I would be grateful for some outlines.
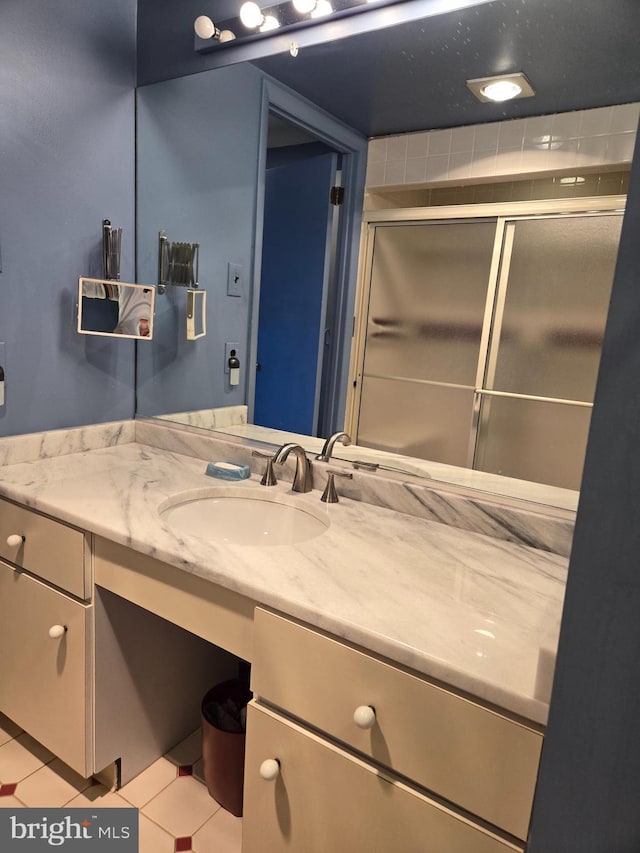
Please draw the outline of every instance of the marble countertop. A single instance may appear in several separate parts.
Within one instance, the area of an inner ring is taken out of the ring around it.
[[[295,545],[266,547],[214,544],[176,532],[159,517],[158,505],[184,491],[227,485],[204,475],[205,461],[125,439],[125,443],[13,464],[9,458],[0,469],[1,495],[173,565],[249,597],[536,722],[546,722],[567,568],[566,558],[345,498],[333,506],[320,503],[320,491],[291,495],[299,506],[324,515],[330,526],[321,536]],[[255,478],[235,485],[238,490],[261,488]],[[291,493],[289,483],[280,482],[273,493]]]

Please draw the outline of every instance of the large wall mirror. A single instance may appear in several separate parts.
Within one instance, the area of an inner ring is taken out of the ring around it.
[[[578,175],[557,170],[544,176],[553,189],[531,191],[535,217],[519,206],[474,209],[473,191],[488,187],[467,175],[456,188],[466,191],[465,204],[427,199],[427,192],[451,190],[451,181],[427,185],[426,178],[371,199],[362,236],[354,224],[363,211],[363,153],[369,136],[489,122],[628,102],[640,97],[630,86],[629,59],[604,71],[599,59],[589,73],[607,77],[586,99],[565,44],[547,42],[545,84],[551,69],[564,73],[561,91],[500,108],[456,100],[438,75],[426,96],[418,68],[429,74],[428,57],[435,52],[418,21],[379,32],[380,51],[362,43],[363,35],[303,49],[297,59],[285,55],[221,66],[138,89],[138,279],[152,282],[157,277],[155,244],[159,230],[200,244],[200,282],[207,290],[207,336],[186,342],[183,294],[175,289],[157,297],[154,344],[138,350],[137,415],[196,423],[190,412],[247,408],[230,432],[276,444],[292,432],[314,450],[320,437],[346,426],[358,428],[363,449],[336,448],[336,457],[358,456],[392,470],[542,502],[568,509],[575,509],[582,462],[560,477],[563,448],[539,427],[566,420],[568,435],[585,442],[619,234],[629,158],[616,158]],[[558,197],[562,177],[606,183],[611,172],[619,178],[616,189],[598,191],[600,211],[589,205],[542,209],[540,202]],[[499,4],[488,3],[458,15],[469,44],[484,40],[489,55],[499,52]],[[540,437],[536,453],[547,458],[548,465],[518,467],[519,439],[509,424],[512,410],[519,425]],[[458,292],[446,285],[464,250],[471,257],[474,244],[480,261],[456,273],[456,280],[483,267],[480,297],[469,280]],[[427,467],[436,412],[441,415],[451,446]],[[414,303],[426,263],[433,273],[432,313]],[[549,308],[531,299],[546,287],[556,313],[576,320],[563,330],[543,315]],[[535,46],[524,37],[509,61],[534,63]],[[572,268],[567,292],[559,295],[554,277],[557,267]],[[231,348],[240,362],[240,382],[231,385],[227,365]],[[536,184],[536,174],[509,177],[513,200],[521,183]],[[330,187],[346,184],[345,206],[331,205]],[[465,77],[466,40],[450,67]],[[376,392],[353,398],[353,377]],[[587,300],[579,296],[586,277],[597,278]],[[415,348],[428,336],[428,367]],[[471,443],[477,449],[478,472],[468,468]],[[464,410],[455,431],[448,428],[455,408]],[[452,316],[465,334],[446,334]],[[392,378],[399,379],[390,397],[380,390]],[[528,24],[532,32],[542,24],[542,8]],[[432,211],[457,209],[446,223]],[[396,54],[405,76],[403,83],[391,63]],[[410,416],[397,418],[403,393]],[[361,321],[360,335],[352,336],[354,312]],[[377,324],[366,351],[366,325]],[[620,38],[631,22],[617,22]],[[586,251],[604,253],[586,263]],[[512,375],[516,364],[533,370]],[[451,265],[442,264],[447,245]]]

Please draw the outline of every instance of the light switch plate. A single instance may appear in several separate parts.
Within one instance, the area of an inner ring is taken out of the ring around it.
[[[235,350],[236,357],[240,360],[242,368],[242,361],[240,357],[239,350],[239,344],[232,342],[225,342],[225,351],[224,370],[225,374],[229,374],[229,359],[231,356],[231,350]]]
[[[228,267],[227,294],[228,296],[241,297],[242,293],[243,275],[242,265],[229,262]]]
[[[5,392],[6,372],[5,349],[5,343],[0,341],[0,366],[3,370],[1,383],[0,400],[0,406],[5,406]]]

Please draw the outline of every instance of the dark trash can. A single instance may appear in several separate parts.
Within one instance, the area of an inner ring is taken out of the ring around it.
[[[252,696],[245,680],[234,679],[220,683],[207,692],[203,699],[201,708],[202,724],[202,751],[204,776],[209,794],[224,808],[236,816],[242,817],[245,744],[246,738],[246,707]]]

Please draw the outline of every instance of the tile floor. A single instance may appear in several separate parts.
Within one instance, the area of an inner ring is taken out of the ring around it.
[[[223,809],[209,795],[202,778],[201,733],[197,731],[117,792],[111,792],[100,783],[82,778],[0,713],[0,807],[80,807],[91,803],[98,807],[137,807],[139,811],[140,843],[138,853],[176,853],[181,850],[196,853],[241,853],[241,821]]]

